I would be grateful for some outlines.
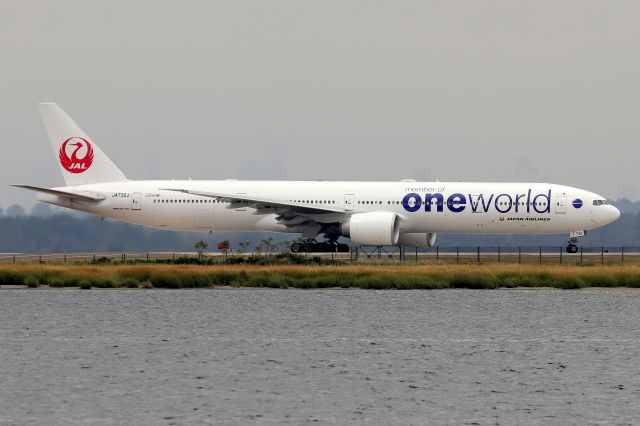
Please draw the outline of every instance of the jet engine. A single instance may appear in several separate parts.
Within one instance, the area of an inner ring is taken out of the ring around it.
[[[341,235],[351,238],[352,241],[359,244],[380,246],[385,245],[397,245],[399,237],[399,217],[396,213],[390,212],[369,212],[365,213],[358,213],[351,215],[347,222],[341,223],[340,230]]]
[[[397,245],[419,247],[431,247],[435,245],[436,233],[401,233],[399,237]]]

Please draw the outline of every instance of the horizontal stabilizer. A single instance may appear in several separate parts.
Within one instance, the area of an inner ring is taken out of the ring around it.
[[[12,185],[12,186],[26,189],[34,191],[68,198],[83,201],[94,202],[98,202],[103,200],[107,197],[92,196],[65,191],[34,186],[26,185]]]

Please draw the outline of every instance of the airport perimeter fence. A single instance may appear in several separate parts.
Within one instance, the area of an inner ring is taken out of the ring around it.
[[[345,253],[303,253],[298,255],[309,257],[318,257],[346,263],[361,262],[397,262],[433,264],[466,264],[501,263],[557,265],[603,265],[640,264],[640,247],[615,247],[601,246],[579,247],[578,252],[574,254],[565,253],[566,246],[520,246],[516,247],[460,246],[438,246],[428,249],[404,246],[366,246],[352,245],[350,251]],[[0,264],[17,263],[57,263],[61,264],[78,263],[156,262],[186,258],[197,259],[199,254],[192,252],[154,252],[96,253],[0,253]],[[243,253],[230,251],[206,253],[201,258],[220,263],[231,257],[273,256],[280,253]]]
[[[403,262],[458,264],[497,263],[533,264],[602,265],[640,264],[640,247],[624,247],[598,246],[578,247],[578,252],[570,254],[566,252],[566,246],[511,246],[507,247],[497,246],[435,246],[429,251],[414,247],[382,247],[358,246],[351,251],[351,259],[357,261],[376,261],[395,260]]]

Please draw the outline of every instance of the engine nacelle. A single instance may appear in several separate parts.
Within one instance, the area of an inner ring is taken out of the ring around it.
[[[413,247],[431,247],[435,245],[436,233],[401,233],[399,237],[397,245]]]
[[[398,240],[398,245],[404,246],[415,247],[427,247],[427,234],[423,233],[401,233]]]
[[[353,214],[346,222],[341,224],[340,231],[343,236],[351,238],[352,241],[359,244],[380,246],[387,245],[397,245],[399,237],[399,217],[396,213],[390,212],[368,212]]]

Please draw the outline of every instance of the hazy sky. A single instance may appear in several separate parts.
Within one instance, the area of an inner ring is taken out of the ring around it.
[[[35,195],[6,186],[12,182],[57,186],[63,182],[35,105],[40,101],[58,102],[122,169],[129,178],[395,180],[403,178],[484,181],[548,181],[582,187],[612,198],[640,198],[640,24],[640,2],[634,1],[345,1],[101,1],[3,1],[0,5],[0,206],[35,203]]]

